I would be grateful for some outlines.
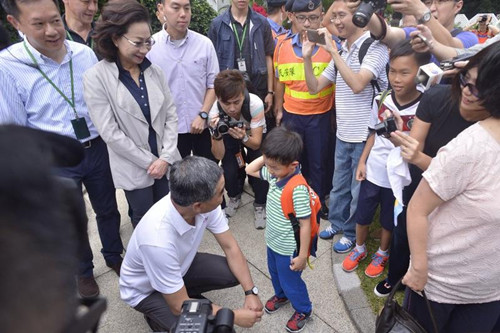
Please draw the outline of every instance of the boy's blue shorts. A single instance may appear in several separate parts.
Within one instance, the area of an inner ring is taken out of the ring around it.
[[[381,225],[385,230],[392,231],[394,227],[394,206],[395,198],[391,188],[385,188],[374,184],[367,180],[361,182],[360,190],[356,212],[354,216],[354,220],[357,224],[364,225],[370,225],[374,216],[378,205],[380,204],[380,221]]]

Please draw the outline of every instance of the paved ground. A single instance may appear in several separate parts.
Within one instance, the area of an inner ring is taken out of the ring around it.
[[[342,257],[331,252],[331,242],[319,240],[318,258],[313,261],[314,270],[307,269],[303,275],[308,287],[313,306],[313,318],[302,332],[374,332],[374,318],[359,287],[359,280],[356,274],[345,274],[338,265]],[[108,301],[108,309],[101,319],[99,332],[104,333],[129,332],[146,332],[150,331],[141,314],[127,306],[119,297],[118,278],[105,264],[99,251],[101,246],[98,236],[93,212],[88,208],[91,243],[94,254],[94,272],[102,294]],[[248,261],[254,282],[259,288],[263,304],[273,293],[270,277],[267,270],[264,231],[255,229],[253,225],[253,198],[245,193],[242,200],[242,206],[230,221],[230,228]],[[288,305],[273,315],[265,314],[261,322],[250,329],[236,328],[236,332],[286,332],[284,326],[293,312],[292,306]],[[204,294],[214,303],[231,308],[241,307],[244,299],[240,285],[230,289]],[[127,215],[127,205],[122,192],[117,190],[120,211],[122,215],[121,234],[126,246],[132,232],[132,227]],[[213,236],[207,231],[199,250],[214,253],[222,253]],[[327,222],[322,221],[322,230]]]

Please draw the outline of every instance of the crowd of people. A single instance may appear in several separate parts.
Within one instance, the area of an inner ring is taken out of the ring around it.
[[[61,17],[57,0],[1,0],[9,22],[24,38],[0,51],[0,124],[11,124],[50,132],[74,139],[84,149],[79,164],[61,163],[51,169],[53,174],[72,181],[80,194],[84,185],[96,217],[105,263],[118,275],[121,299],[143,315],[153,331],[169,331],[181,312],[183,302],[191,298],[203,298],[203,292],[241,285],[244,293],[244,307],[234,310],[236,325],[251,328],[265,313],[272,314],[290,301],[294,312],[285,326],[288,332],[301,332],[314,310],[302,275],[315,239],[311,237],[311,221],[323,218],[330,224],[318,234],[321,239],[337,238],[332,250],[347,254],[341,268],[352,273],[369,254],[366,245],[369,226],[380,206],[381,243],[364,272],[370,278],[380,277],[388,265],[388,275],[374,287],[375,295],[386,298],[401,279],[406,287],[404,306],[428,331],[432,331],[429,309],[420,292],[425,289],[439,332],[500,332],[500,268],[495,264],[500,234],[500,159],[500,36],[487,15],[480,16],[475,24],[463,29],[454,28],[454,20],[466,0],[387,0],[395,11],[403,14],[404,27],[390,26],[380,14],[373,14],[363,29],[352,22],[360,0],[336,0],[326,9],[320,0],[267,0],[268,18],[250,9],[248,0],[232,0],[230,7],[212,21],[207,37],[190,29],[191,5],[190,0],[160,0],[156,14],[163,24],[161,31],[152,32],[149,10],[135,0],[110,1],[102,7],[96,21],[97,1],[64,0],[65,12]],[[268,266],[275,295],[262,304],[245,259],[227,223],[237,212],[247,177],[254,195],[254,227],[265,230]],[[77,289],[82,298],[95,298],[100,292],[93,273],[93,256],[87,236],[78,248]],[[415,80],[420,67],[466,54],[471,57],[446,73],[446,80],[426,90]],[[115,189],[124,190],[134,231],[124,254]],[[225,256],[197,252],[206,228],[214,235]],[[283,202],[287,183],[299,174],[308,182],[294,187],[290,198],[295,214],[286,216]],[[313,217],[313,198],[317,196],[323,208]],[[214,314],[221,307],[213,304]]]

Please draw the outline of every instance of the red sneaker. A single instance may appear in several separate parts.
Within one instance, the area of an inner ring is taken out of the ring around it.
[[[272,297],[266,302],[265,307],[265,311],[269,314],[271,314],[275,312],[281,307],[286,304],[290,302],[289,301],[286,297],[282,298],[280,298],[275,295]]]
[[[288,322],[287,321],[286,330],[289,332],[298,332],[302,331],[306,324],[309,319],[310,319],[311,313],[307,314],[302,313],[298,313],[296,310],[294,313]]]
[[[386,264],[387,264],[389,257],[389,255],[382,255],[377,252],[372,256],[372,260],[371,262],[367,267],[365,271],[365,275],[369,277],[374,278],[380,276],[383,272]]]
[[[365,259],[367,255],[367,251],[361,252],[357,251],[355,247],[351,252],[344,260],[342,263],[342,267],[344,271],[349,272],[351,272],[355,270],[358,266],[361,261]]]

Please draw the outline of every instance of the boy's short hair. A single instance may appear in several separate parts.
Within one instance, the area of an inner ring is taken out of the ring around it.
[[[219,72],[216,77],[214,81],[214,87],[215,93],[218,99],[224,102],[226,102],[235,97],[237,97],[242,94],[244,94],[246,87],[245,79],[240,71],[235,69],[230,69]]]
[[[282,165],[287,165],[299,160],[303,149],[303,141],[299,134],[284,127],[280,126],[273,129],[267,134],[261,146],[261,153],[267,158],[274,160]]]
[[[395,45],[391,50],[389,56],[389,63],[395,59],[399,57],[408,56],[412,55],[416,62],[419,67],[429,63],[431,58],[431,53],[427,52],[420,53],[413,50],[410,40],[403,40]]]

